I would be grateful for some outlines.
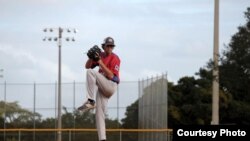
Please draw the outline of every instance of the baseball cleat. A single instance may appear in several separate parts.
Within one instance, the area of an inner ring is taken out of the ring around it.
[[[84,112],[88,111],[89,110],[93,109],[97,106],[95,106],[95,102],[86,101],[83,105],[77,108],[77,110]]]

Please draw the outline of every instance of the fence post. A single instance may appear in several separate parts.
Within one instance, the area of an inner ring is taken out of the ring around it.
[[[7,94],[6,95],[7,88],[6,84],[7,85],[5,80],[4,87],[4,129],[6,129],[6,96]],[[6,133],[4,130],[4,141],[6,140]]]
[[[120,129],[120,141],[122,141],[122,133]]]
[[[69,141],[71,141],[71,130],[69,130]]]
[[[57,112],[56,108],[57,110],[57,82],[55,82],[55,109],[54,107],[55,111],[55,119],[56,119]],[[57,132],[54,133],[55,137],[55,140],[57,140]],[[55,129],[57,126],[57,121],[55,120]]]
[[[117,84],[117,119],[118,121],[117,128],[119,128],[119,119],[120,121],[119,116],[119,88]]]
[[[75,94],[76,96],[76,84],[74,79],[73,86],[73,107],[72,111],[74,119],[72,120],[74,120],[73,123],[74,125],[73,126],[75,130],[76,121],[75,120],[75,116],[74,112],[76,108],[75,109],[76,105],[75,104],[76,98]],[[73,131],[73,137],[72,137],[74,141],[75,139],[75,131]]]
[[[19,129],[18,134],[18,141],[21,141],[21,131]]]
[[[36,84],[34,81],[34,97],[33,101],[34,99],[33,104],[33,127],[35,130],[36,126],[35,113],[36,111]],[[33,141],[35,141],[35,136],[36,132],[34,130],[33,132]]]

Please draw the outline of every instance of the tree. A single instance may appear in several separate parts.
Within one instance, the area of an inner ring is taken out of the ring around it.
[[[238,27],[238,32],[234,35],[232,37],[231,41],[227,47],[226,45],[226,49],[223,53],[223,56],[221,57],[220,74],[220,84],[225,92],[232,94],[235,100],[239,100],[247,102],[249,102],[250,100],[250,60],[250,9],[249,7],[245,13],[246,21],[248,22],[244,25]]]
[[[2,121],[1,124],[1,128],[33,128],[34,122],[35,121],[41,122],[41,115],[37,113],[34,113],[21,107],[16,101],[14,102],[8,102],[0,101],[0,116],[1,116],[0,120]],[[13,135],[10,135],[6,136],[6,140],[17,140],[17,136]],[[27,133],[27,136],[26,136],[21,139],[26,140],[32,140],[32,134],[34,133]]]
[[[138,127],[138,100],[136,101],[126,108],[125,116],[127,116],[121,120],[122,122],[122,127],[124,128],[128,128],[137,129]]]
[[[250,103],[250,60],[250,8],[247,8],[247,11],[245,12],[246,24],[238,27],[238,32],[234,35],[233,35],[229,45],[225,46],[227,48],[223,52],[222,56],[220,59],[221,62],[220,67],[220,79],[219,81],[221,89],[225,93],[232,98],[227,108],[223,109],[221,121],[225,123],[246,124],[250,125],[250,113],[249,115]]]
[[[41,115],[37,113],[34,113],[20,107],[22,106],[18,105],[18,102],[8,102],[0,101],[0,114],[3,119],[5,116],[5,122],[9,125],[7,126],[14,127],[23,127],[23,125],[26,125],[27,127],[27,123],[33,123],[34,119],[39,120],[41,120]]]
[[[169,98],[168,113],[169,111],[168,120],[169,124],[169,128],[173,128],[174,125],[183,124],[208,124],[210,121],[210,117],[209,115],[211,110],[210,106],[211,102],[210,100],[211,98],[211,94],[209,94],[209,92],[208,88],[203,86],[204,82],[199,79],[195,79],[194,77],[186,77],[188,76],[184,77],[179,80],[177,85],[173,86],[170,85],[168,92]]]
[[[122,126],[123,128],[132,129],[138,129],[138,111],[139,113],[138,108],[138,100],[136,101],[126,108],[125,118],[124,118],[120,121],[122,121]],[[137,141],[138,139],[138,134],[136,133],[133,134],[129,133],[130,134],[125,134],[122,139],[122,140],[126,141],[130,141],[132,140]]]

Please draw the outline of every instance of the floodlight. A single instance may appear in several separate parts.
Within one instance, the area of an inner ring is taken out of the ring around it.
[[[53,40],[58,42],[59,54],[59,59],[58,76],[58,115],[57,119],[58,123],[57,124],[57,128],[60,129],[62,128],[61,121],[62,123],[61,115],[62,117],[61,112],[61,106],[62,108],[61,103],[61,48],[62,44],[61,40],[62,38],[62,34],[63,30],[66,30],[66,32],[72,32],[76,33],[77,31],[76,29],[72,29],[66,28],[64,29],[60,27],[58,28],[46,28],[42,31],[47,32],[47,31],[49,32],[53,32],[53,30],[58,31],[58,33],[59,33],[57,37],[46,37],[42,40],[45,41],[53,41]],[[67,41],[74,41],[76,40],[72,37],[73,38],[68,37],[64,39]],[[58,140],[59,141],[61,141],[61,132],[58,132],[57,136]]]

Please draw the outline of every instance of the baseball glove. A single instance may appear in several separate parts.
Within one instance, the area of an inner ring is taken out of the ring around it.
[[[87,53],[88,58],[93,60],[94,61],[99,61],[100,57],[101,49],[96,45],[95,44],[92,48],[91,47]]]

